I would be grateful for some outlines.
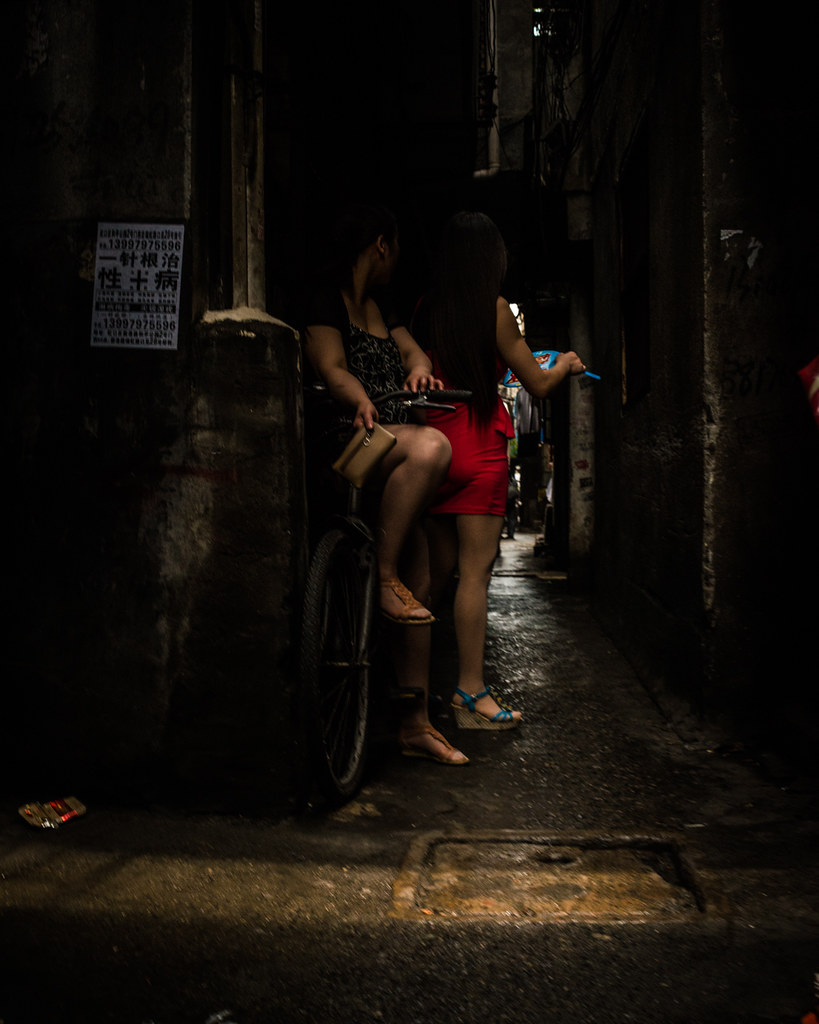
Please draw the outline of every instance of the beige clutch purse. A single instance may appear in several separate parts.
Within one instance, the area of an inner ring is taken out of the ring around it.
[[[354,486],[360,488],[390,449],[395,445],[397,439],[394,435],[376,423],[371,432],[362,426],[356,432],[345,448],[333,464],[333,469],[340,474]]]

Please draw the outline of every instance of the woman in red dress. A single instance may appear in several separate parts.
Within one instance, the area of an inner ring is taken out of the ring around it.
[[[454,619],[459,659],[459,677],[452,704],[459,728],[508,729],[516,727],[522,715],[501,707],[484,684],[484,654],[487,614],[487,591],[506,511],[508,473],[507,444],[514,435],[513,423],[496,387],[509,368],[532,396],[543,399],[569,375],[583,373],[586,368],[574,351],[560,354],[551,369],[543,371],[523,338],[508,302],[499,294],[506,271],[506,248],[497,226],[485,214],[462,212],[450,219],[443,232],[433,284],[417,308],[412,334],[431,355],[433,375],[441,379],[445,388],[469,389],[474,394],[470,403],[457,406],[455,413],[429,409],[426,421],[448,437],[453,451],[449,472],[430,508],[429,538],[433,579],[439,593],[457,565],[458,581],[454,603]]]

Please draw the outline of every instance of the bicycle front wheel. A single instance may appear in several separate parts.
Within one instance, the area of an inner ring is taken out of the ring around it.
[[[377,572],[374,549],[368,541],[334,528],[321,539],[311,563],[305,592],[301,644],[302,690],[305,731],[319,788],[330,802],[339,803],[353,796],[361,784],[365,762],[370,678],[370,645]]]

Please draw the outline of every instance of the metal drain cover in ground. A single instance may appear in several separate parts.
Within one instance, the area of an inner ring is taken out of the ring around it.
[[[430,835],[415,839],[394,885],[393,915],[406,919],[480,917],[584,922],[702,920],[709,903],[678,843],[670,837],[596,836],[591,835],[549,836],[527,832],[506,832],[502,834]]]

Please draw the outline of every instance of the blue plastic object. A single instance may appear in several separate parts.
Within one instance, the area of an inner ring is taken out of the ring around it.
[[[550,350],[540,350],[532,353],[536,360],[544,369],[550,369],[554,364],[559,353],[558,351]],[[512,371],[508,370],[501,383],[506,387],[519,387],[522,386]],[[584,374],[594,380],[601,380],[600,376],[589,371],[584,371]]]

